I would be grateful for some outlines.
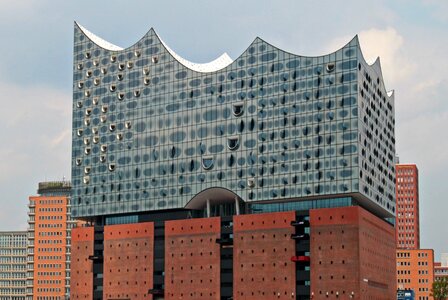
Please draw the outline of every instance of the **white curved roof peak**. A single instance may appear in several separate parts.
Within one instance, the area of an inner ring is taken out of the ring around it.
[[[224,68],[232,63],[233,61],[227,53],[224,53],[213,61],[206,63],[194,63],[187,60],[183,58],[174,51],[159,37],[160,42],[161,42],[169,53],[178,61],[183,65],[192,70],[198,72],[212,72],[217,71]]]
[[[226,67],[232,63],[233,61],[226,52],[224,53],[213,61],[206,63],[194,63],[187,60],[183,58],[170,48],[158,37],[160,41],[166,49],[177,61],[193,71],[206,73],[207,72],[212,72],[217,71]],[[120,51],[125,49],[109,42],[101,38],[94,34],[78,23],[76,22],[77,25],[90,40],[100,47],[107,50],[114,51]]]
[[[78,23],[77,24],[79,27],[90,40],[100,47],[101,47],[108,50],[115,51],[119,51],[125,49],[108,42],[94,34]]]

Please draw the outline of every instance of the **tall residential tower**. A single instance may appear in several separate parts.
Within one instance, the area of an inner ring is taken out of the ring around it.
[[[248,297],[260,299],[320,299],[366,295],[380,299],[392,299],[395,295],[395,236],[393,226],[385,220],[395,217],[395,184],[394,95],[385,90],[379,60],[369,66],[362,56],[357,37],[336,52],[318,57],[306,57],[285,52],[258,38],[234,61],[225,54],[210,63],[196,64],[183,59],[166,45],[152,29],[134,45],[125,49],[112,45],[75,23],[74,45],[72,162],[73,216],[85,220],[89,225],[73,231],[72,299],[122,299],[242,299]]]
[[[28,250],[27,300],[43,300],[52,299],[57,300],[68,299],[70,294],[70,266],[71,230],[76,222],[71,219],[70,190],[71,192],[70,182],[62,181],[55,182],[40,182],[38,188],[38,196],[31,196],[29,199],[29,220],[28,235],[29,239]]]
[[[416,164],[396,164],[396,171],[396,233],[397,249],[420,249],[419,206],[418,172]]]

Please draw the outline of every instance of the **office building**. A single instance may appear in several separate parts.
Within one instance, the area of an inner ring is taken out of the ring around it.
[[[70,266],[71,230],[76,223],[72,220],[71,215],[70,193],[71,189],[70,182],[64,181],[53,181],[49,182],[41,182],[38,186],[38,196],[29,196],[28,245],[27,276],[27,299],[44,300],[55,300],[68,299],[70,294]]]
[[[26,255],[27,247],[27,231],[10,231],[8,232],[0,232],[0,300],[25,300],[26,292],[26,269],[27,263],[26,264],[27,253]]]
[[[401,290],[413,290],[415,294],[415,299],[422,300],[433,299],[430,296],[432,285],[434,278],[434,251],[431,249],[397,249],[397,288]]]
[[[448,280],[448,254],[446,253],[442,253],[441,256],[441,262],[434,262],[434,274],[435,280],[439,280],[442,278],[447,278]]]
[[[396,237],[398,249],[420,249],[419,206],[418,172],[416,164],[397,164],[396,169]]]
[[[395,230],[388,221],[395,216],[395,184],[394,95],[386,91],[378,59],[372,66],[365,63],[356,37],[337,52],[317,57],[298,56],[281,50],[258,38],[234,62],[225,54],[211,63],[195,64],[182,58],[172,50],[151,30],[133,46],[124,49],[106,42],[75,23],[73,82],[72,215],[85,221],[87,226],[74,229],[71,299],[230,299],[310,299],[368,296],[383,299],[395,298]]]

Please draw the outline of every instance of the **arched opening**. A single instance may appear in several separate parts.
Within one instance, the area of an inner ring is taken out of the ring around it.
[[[231,191],[227,189],[215,187],[202,191],[193,197],[185,206],[186,209],[194,210],[197,211],[198,215],[202,217],[229,216],[243,214],[245,206],[243,201],[238,195]]]

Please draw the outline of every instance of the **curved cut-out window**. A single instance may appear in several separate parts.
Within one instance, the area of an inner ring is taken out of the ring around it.
[[[233,114],[238,117],[243,115],[244,113],[244,102],[237,102],[239,103],[234,103],[232,107]]]
[[[84,152],[87,156],[88,155],[91,153],[91,148],[90,147],[86,147],[84,150]]]
[[[79,82],[78,84],[78,88],[81,89],[83,88],[84,84],[83,82]]]
[[[86,76],[87,78],[91,77],[92,73],[93,72],[89,70],[87,71],[86,72]]]
[[[91,58],[91,53],[90,52],[86,52],[85,54],[85,58],[87,59]]]
[[[103,124],[104,123],[107,121],[107,116],[106,115],[102,115],[100,118],[100,120]]]
[[[123,100],[124,98],[124,93],[119,93],[117,96],[119,100]]]
[[[85,112],[86,117],[87,116],[90,116],[92,112],[92,109],[91,108],[87,108]]]
[[[254,188],[255,186],[255,179],[253,178],[249,178],[247,181],[247,186],[250,188]]]
[[[93,63],[94,66],[98,66],[99,64],[99,60],[94,60]]]
[[[145,78],[144,80],[144,84],[147,85],[149,85],[150,81],[150,79],[149,78]]]
[[[83,102],[82,101],[78,101],[76,106],[78,107],[76,108],[82,108],[83,106]]]
[[[94,136],[92,140],[93,143],[96,144],[99,142],[99,137],[98,136]]]
[[[143,75],[148,75],[150,73],[150,69],[148,68],[144,68],[143,71]]]
[[[121,133],[117,133],[116,138],[118,140],[122,140],[123,138],[123,134]]]
[[[107,145],[101,145],[100,149],[102,153],[103,152],[107,152]]]
[[[109,164],[108,168],[109,170],[109,171],[113,172],[115,169],[115,164]]]
[[[127,68],[130,69],[133,67],[133,62],[129,61],[128,63],[127,61]]]
[[[84,172],[85,174],[89,174],[91,172],[91,168],[92,167],[88,166],[84,168]]]
[[[78,137],[82,136],[83,132],[83,129],[78,129],[77,131],[77,135]]]
[[[116,62],[117,59],[116,55],[111,55],[110,60],[112,62]]]
[[[101,72],[103,75],[107,74],[107,69],[105,68],[101,68]]]
[[[101,109],[102,112],[105,113],[108,111],[108,106],[107,105],[103,105]]]
[[[100,79],[99,78],[95,78],[94,81],[94,85],[96,86],[100,84]]]
[[[98,127],[92,127],[92,132],[93,134],[97,134],[98,132]]]
[[[99,103],[99,98],[98,97],[94,97],[92,101],[93,104],[96,105]]]
[[[130,129],[132,126],[130,121],[126,121],[125,123],[125,127],[126,129]]]
[[[83,141],[85,145],[89,145],[90,143],[90,139],[86,137],[86,139],[85,137]]]
[[[86,97],[90,97],[91,93],[90,90],[86,90],[84,94],[85,94]]]
[[[335,64],[333,63],[328,63],[326,66],[326,71],[330,73],[331,71],[332,73],[335,69]]]
[[[240,144],[238,136],[236,136],[228,138],[227,143],[227,145],[230,150],[234,150],[238,149]]]
[[[152,60],[153,63],[158,63],[158,57],[157,56],[153,56],[151,60]]]
[[[214,164],[214,160],[213,157],[209,156],[205,157],[203,157],[202,160],[202,166],[205,170],[209,170],[213,168]]]
[[[111,93],[112,92],[116,91],[116,85],[111,85],[109,89],[110,89]]]
[[[77,69],[80,70],[84,69],[83,68],[83,64],[81,63],[80,63],[77,65]]]
[[[89,126],[90,124],[90,118],[86,118],[84,121],[85,126]]]
[[[141,52],[139,50],[135,50],[134,53],[135,57],[140,57],[141,56]]]
[[[76,158],[75,164],[78,166],[80,166],[82,163],[82,159],[80,158]]]
[[[141,91],[138,90],[134,91],[134,95],[135,97],[139,97],[140,96],[140,92]]]
[[[105,155],[101,155],[100,158],[100,162],[105,162],[106,160],[106,156]]]
[[[111,132],[115,131],[116,127],[116,125],[115,124],[111,124],[109,125],[109,129]]]
[[[125,68],[125,64],[124,63],[120,63],[118,66],[119,71],[120,70],[124,70]]]
[[[117,79],[120,81],[122,81],[124,77],[123,78],[123,74],[117,74]]]
[[[88,176],[84,176],[83,179],[83,183],[85,184],[89,184],[90,180],[90,177]]]

